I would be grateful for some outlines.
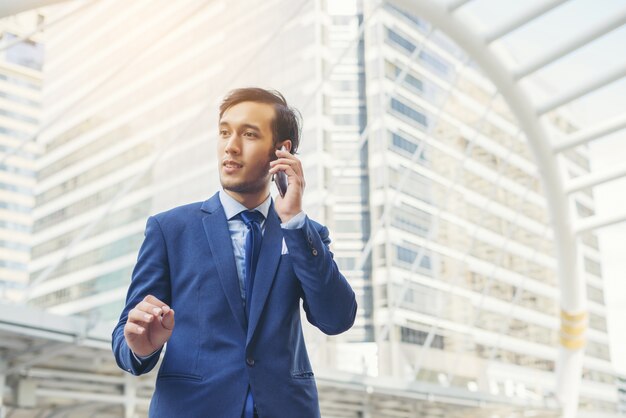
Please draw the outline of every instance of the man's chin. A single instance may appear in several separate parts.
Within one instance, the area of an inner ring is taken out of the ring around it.
[[[236,193],[243,194],[247,194],[259,192],[263,188],[260,188],[256,185],[248,183],[239,182],[235,182],[221,181],[221,185],[224,190],[230,191]]]

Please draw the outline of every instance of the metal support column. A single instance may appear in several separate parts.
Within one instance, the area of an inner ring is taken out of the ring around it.
[[[6,381],[6,373],[7,365],[5,359],[0,359],[0,418],[6,418],[6,408],[4,405],[4,396]]]
[[[137,418],[136,410],[137,402],[137,378],[129,374],[125,373],[124,392],[124,418]]]

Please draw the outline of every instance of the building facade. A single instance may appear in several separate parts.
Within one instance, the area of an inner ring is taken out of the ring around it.
[[[35,164],[39,149],[34,139],[39,126],[41,107],[43,48],[40,35],[25,42],[19,41],[21,37],[34,30],[39,22],[39,16],[32,13],[0,20],[0,300],[15,302],[21,301],[29,279],[28,268],[30,258],[32,218],[36,172]]]
[[[549,399],[553,384],[558,341],[559,311],[555,251],[538,171],[524,137],[503,100],[467,56],[426,22],[383,3],[367,3],[365,19],[370,21],[365,32],[367,104],[367,120],[372,129],[368,140],[369,162],[374,320],[380,373],[524,399]],[[616,412],[615,379],[610,359],[597,236],[590,233],[582,236],[581,269],[588,283],[589,327],[580,399],[581,416]],[[587,150],[582,147],[569,152],[561,162],[567,178],[580,176],[590,171]],[[571,116],[563,112],[547,115],[546,125],[552,136],[557,139],[576,130]],[[589,189],[575,195],[571,209],[583,217],[594,214],[593,197]]]

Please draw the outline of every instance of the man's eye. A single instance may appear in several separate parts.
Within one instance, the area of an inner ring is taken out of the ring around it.
[[[220,130],[219,133],[220,136],[226,136],[228,135],[228,131],[224,130]]]
[[[245,132],[244,135],[247,136],[258,137],[258,136],[255,132],[249,131],[247,132]]]

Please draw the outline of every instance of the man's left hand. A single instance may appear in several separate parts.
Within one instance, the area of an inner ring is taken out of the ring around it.
[[[278,159],[270,162],[270,174],[274,174],[279,171],[283,171],[287,175],[288,183],[287,191],[282,198],[279,193],[276,197],[274,205],[277,213],[283,223],[288,221],[294,216],[302,211],[302,201],[305,185],[305,181],[303,173],[302,165],[299,159],[287,151],[278,149],[276,152]]]

